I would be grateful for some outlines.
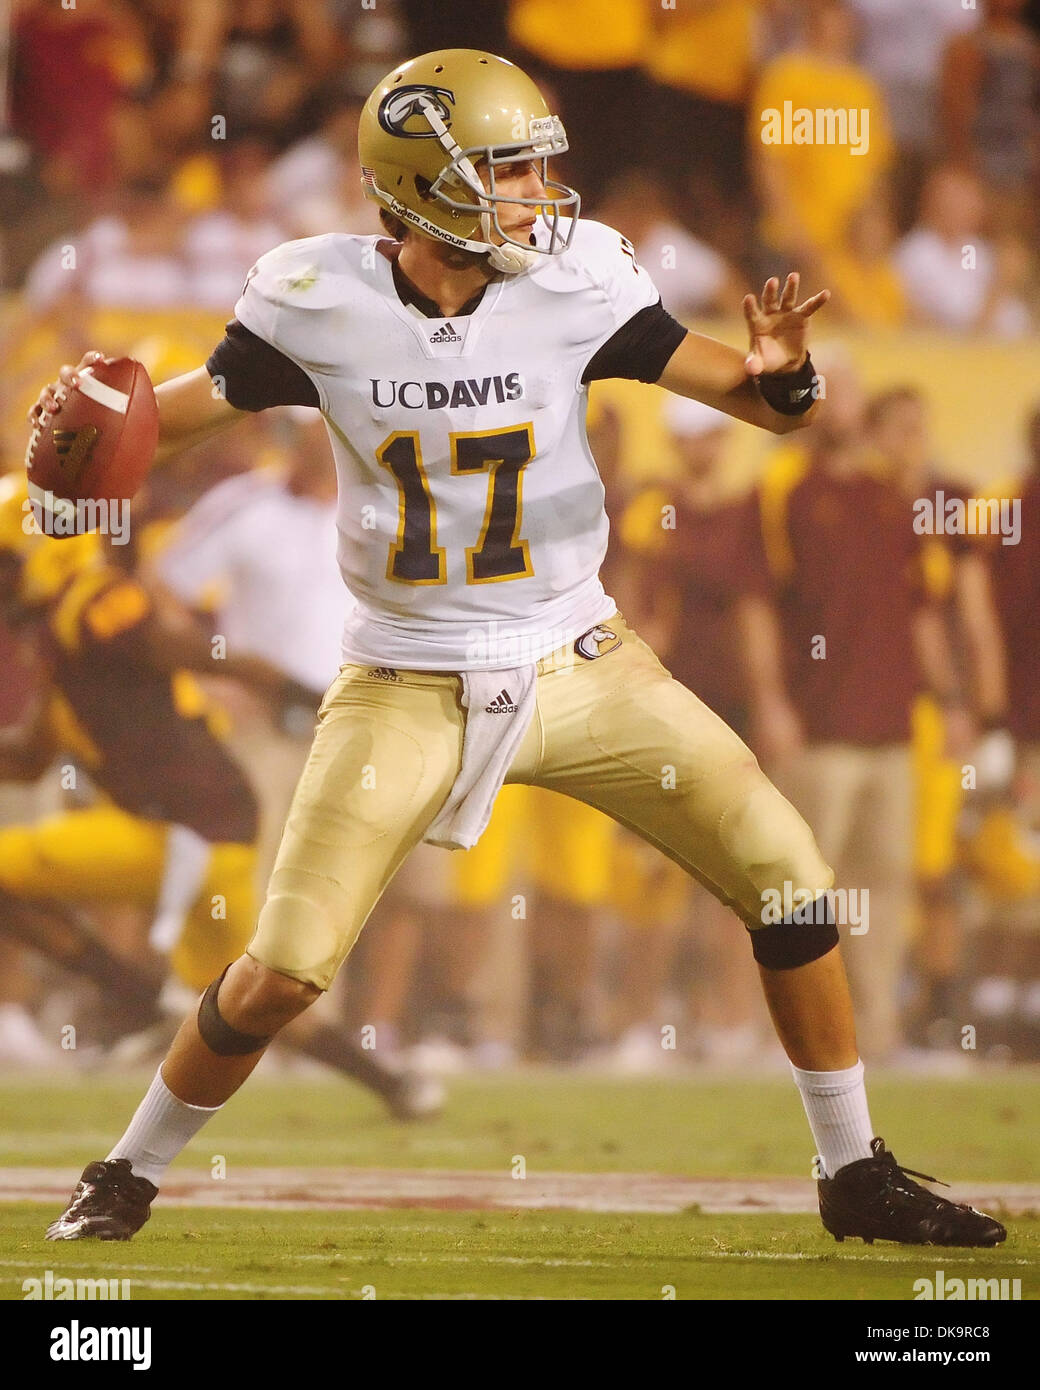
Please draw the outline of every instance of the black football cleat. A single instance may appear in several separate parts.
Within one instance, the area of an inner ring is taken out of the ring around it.
[[[911,1170],[902,1169],[879,1137],[870,1143],[874,1156],[845,1165],[831,1178],[818,1180],[819,1209],[824,1226],[840,1242],[847,1236],[861,1237],[868,1245],[877,1239],[909,1244],[970,1247],[992,1247],[1006,1240],[1006,1230],[998,1221],[970,1206],[943,1199],[911,1179]],[[914,1173],[925,1182],[938,1181],[922,1173]]]
[[[128,1240],[149,1220],[151,1204],[159,1189],[148,1180],[134,1175],[128,1158],[91,1162],[85,1169],[65,1211],[46,1231],[47,1240],[76,1240],[81,1239]]]

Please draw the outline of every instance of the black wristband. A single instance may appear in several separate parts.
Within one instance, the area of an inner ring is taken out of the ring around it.
[[[759,390],[766,403],[778,413],[791,416],[804,415],[812,406],[816,398],[814,388],[818,379],[810,357],[807,353],[804,363],[795,372],[762,374],[756,378]]]

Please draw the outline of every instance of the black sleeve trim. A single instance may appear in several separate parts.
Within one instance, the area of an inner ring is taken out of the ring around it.
[[[299,405],[320,408],[320,400],[316,386],[299,365],[249,330],[234,318],[226,326],[226,336],[214,350],[205,364],[209,374],[219,385],[224,398],[236,409],[254,412],[281,405]]]
[[[656,304],[642,308],[608,339],[593,355],[582,376],[583,385],[595,380],[614,378],[636,379],[647,383],[657,383],[669,361],[688,331],[666,311],[659,299]]]

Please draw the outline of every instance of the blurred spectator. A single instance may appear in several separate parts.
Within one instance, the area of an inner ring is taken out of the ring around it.
[[[1021,504],[1019,544],[992,543],[988,552],[1007,665],[1007,727],[1015,741],[1015,767],[1011,786],[984,788],[980,769],[979,812],[965,828],[971,833],[964,855],[995,906],[972,942],[971,1013],[966,1016],[980,1018],[979,1032],[1005,1056],[1034,1060],[1040,1058],[1040,936],[1036,906],[1040,880],[1040,648],[1035,617],[1040,609],[1040,409],[1034,407],[1026,423],[1027,462],[1024,477],[1000,492]]]
[[[671,673],[740,733],[746,726],[743,684],[739,668],[734,609],[740,596],[756,578],[760,589],[768,587],[759,562],[756,511],[750,498],[734,498],[725,467],[726,447],[736,426],[729,417],[696,401],[670,396],[663,406],[664,425],[680,466],[676,481],[646,487],[631,500],[619,520],[618,532],[627,556],[627,570],[635,569],[639,579],[626,583],[640,617],[653,628]]]
[[[92,305],[159,309],[181,307],[189,297],[188,271],[182,255],[183,215],[158,178],[134,184],[123,191],[121,214],[102,217],[82,231],[46,248],[29,272],[25,290],[28,303],[38,313],[49,312],[74,297]]]
[[[645,87],[641,67],[650,34],[649,12],[643,0],[574,0],[563,6],[556,0],[511,0],[508,19],[510,39],[521,48],[515,59],[536,81],[547,80],[558,103],[571,149],[559,162],[583,198],[593,200],[611,177],[638,162],[640,114],[645,110]]]
[[[122,194],[120,212],[100,217],[81,231],[60,237],[40,255],[30,269],[16,316],[21,318],[12,341],[33,321],[50,322],[65,360],[74,361],[89,347],[91,314],[114,307],[131,310],[176,310],[191,302],[192,280],[183,245],[184,212],[158,178],[127,185]]]
[[[612,1006],[614,1043],[608,1055],[611,1070],[628,1075],[647,1075],[672,1070],[681,1056],[705,1055],[700,1045],[706,1036],[700,998],[695,1002],[696,1026],[684,1027],[690,1012],[680,995],[679,967],[694,902],[697,947],[704,948],[709,957],[699,983],[703,986],[710,975],[714,989],[725,990],[726,954],[717,957],[708,913],[702,916],[699,905],[701,894],[708,895],[689,875],[632,832],[618,828],[610,843],[612,885],[609,903],[617,924],[615,984]],[[714,900],[728,935],[744,946],[731,914]],[[675,1051],[664,1042],[668,1025],[676,1029]],[[721,1010],[739,1011],[739,999],[725,998]]]
[[[898,327],[904,323],[907,315],[906,298],[894,258],[896,235],[895,222],[887,200],[880,191],[876,197],[858,207],[850,216],[844,244],[821,256],[819,266],[822,283],[833,292],[828,309],[837,319],[868,327]]]
[[[226,0],[183,0],[175,9],[159,0],[150,0],[144,11],[159,58],[159,79],[152,103],[152,119],[166,150],[183,151],[210,133],[213,117],[222,117],[230,139],[259,131],[280,140],[296,137],[305,129],[310,112],[342,68],[349,49],[333,20],[328,0],[240,0],[234,6]]]
[[[911,311],[923,323],[957,331],[989,332],[1004,337],[1018,337],[1029,331],[1030,317],[1023,296],[1030,274],[1029,252],[1019,239],[1008,234],[996,245],[984,235],[986,200],[983,187],[974,175],[950,165],[934,170],[923,190],[919,223],[900,243],[896,251],[896,262]]]
[[[530,967],[527,1030],[527,1053],[536,1059],[575,1062],[595,1051],[601,1036],[597,943],[604,913],[609,903],[615,870],[614,849],[619,833],[616,824],[597,809],[537,786],[523,790],[529,824],[523,828],[523,844],[532,878],[532,891],[527,911],[527,947]]]
[[[82,314],[92,307],[119,307],[142,310],[201,308],[230,313],[250,266],[263,254],[286,239],[286,231],[268,211],[265,178],[268,163],[265,145],[249,140],[229,148],[219,166],[218,205],[189,221],[183,204],[156,175],[124,187],[119,212],[100,217],[81,232],[63,236],[46,249],[29,270],[25,288],[27,305],[37,314],[51,313],[67,339],[82,329]]]
[[[87,215],[84,197],[68,182],[59,161],[33,163],[0,179],[0,203],[4,211],[0,223],[0,288],[8,292],[22,285],[28,269],[37,258],[42,246],[46,246],[70,226],[81,225]]]
[[[229,649],[264,657],[319,698],[339,668],[341,629],[351,601],[336,564],[337,539],[335,521],[336,479],[320,414],[307,411],[314,418],[292,426],[293,443],[284,468],[256,470],[230,478],[214,487],[186,514],[158,563],[158,575],[180,598],[197,606],[205,599],[214,600],[216,629],[226,637]]]
[[[914,947],[917,982],[907,1027],[912,1041],[936,1049],[959,1044],[960,998],[964,926],[954,876],[958,863],[957,827],[965,797],[963,765],[974,761],[977,730],[998,725],[1004,717],[1005,691],[1002,650],[989,576],[978,538],[937,532],[923,536],[921,556],[923,580],[930,601],[923,637],[934,644],[933,663],[949,662],[942,676],[947,698],[942,706],[928,693],[918,695],[911,715],[915,796],[914,864],[920,919]],[[899,386],[872,398],[867,411],[868,433],[883,473],[912,502],[941,493],[948,498],[965,498],[965,490],[945,476],[934,464],[926,403],[918,390]]]
[[[212,51],[215,109],[226,116],[230,127],[257,127],[284,135],[291,129],[303,103],[314,98],[345,57],[327,0],[310,0],[304,5],[291,0],[239,0],[234,4],[216,0],[214,7],[223,14],[224,30],[221,43]]]
[[[798,46],[803,40],[807,7],[804,0],[760,0],[754,28],[754,50],[757,56],[773,55]]]
[[[913,792],[910,757],[911,708],[934,649],[922,636],[921,538],[914,533],[911,504],[894,485],[872,475],[864,435],[864,402],[857,374],[838,360],[826,371],[827,407],[804,443],[784,446],[767,472],[759,489],[763,534],[775,591],[773,603],[750,593],[741,629],[752,700],[752,748],[774,766],[778,783],[808,820],[841,888],[868,892],[866,919],[849,924],[869,929],[851,937],[845,958],[857,1007],[858,1029],[865,1057],[892,1058],[902,1042],[900,994],[908,949],[913,899]],[[927,680],[942,694],[940,673],[928,667]]]
[[[111,548],[112,563],[122,564],[136,574],[163,550],[185,513],[208,492],[227,479],[277,462],[278,455],[273,442],[275,417],[258,412],[239,422],[235,429],[198,445],[150,472],[134,501],[134,520],[128,544]],[[157,375],[167,375],[161,367]]]
[[[420,842],[405,858],[367,922],[333,990],[352,1029],[373,1028],[380,1053],[393,1055],[406,1045],[423,1039],[411,1053],[411,1064],[422,1071],[436,1072],[463,1069],[470,1059],[464,1054],[477,1037],[469,1028],[468,993],[473,977],[467,939],[456,934],[460,914],[452,888],[452,852]],[[460,1044],[444,1036],[441,1029],[458,1021],[462,1029]],[[434,1046],[432,1037],[422,1038],[427,1028],[438,1036]],[[478,941],[473,959],[479,960],[482,943]]]
[[[1027,424],[1028,469],[1014,490],[1021,502],[1021,539],[1018,545],[993,545],[991,553],[992,574],[1008,665],[1008,726],[1017,743],[1021,788],[1031,829],[1040,832],[1040,642],[1037,638],[1037,615],[1040,611],[1040,407],[1032,412]]]
[[[40,157],[57,165],[61,172],[61,179],[85,194],[97,192],[111,185],[118,171],[112,160],[114,111],[122,93],[144,84],[151,75],[151,61],[145,35],[133,7],[121,0],[68,7],[45,0],[21,0],[14,23],[14,59],[11,122],[13,130],[28,140]]]
[[[950,38],[965,33],[978,25],[978,10],[949,0],[868,0],[847,0],[858,21],[859,60],[883,90],[899,155],[892,169],[896,215],[901,233],[909,226],[914,213],[917,193],[927,168],[942,152],[937,95],[945,45]]]
[[[11,1064],[22,1068],[54,1064],[56,1045],[41,1033],[31,1010],[42,988],[33,957],[24,948],[0,934],[0,1066]],[[28,719],[45,673],[31,643],[23,639],[1,613],[0,622],[0,743],[6,730]],[[55,812],[61,804],[60,777],[51,775],[32,785],[0,781],[0,827],[25,823]]]
[[[940,92],[945,157],[977,172],[996,198],[996,223],[1003,228],[1025,233],[1034,224],[1026,203],[1035,193],[1038,129],[1036,105],[1040,63],[1040,41],[1022,19],[1026,0],[982,0],[982,25],[953,39],[947,47],[943,65]]]
[[[55,1043],[41,1029],[34,1015],[33,1009],[41,993],[41,985],[34,968],[36,963],[30,953],[22,947],[0,938],[0,977],[4,981],[0,988],[0,1068],[17,1068],[19,1072],[29,1069],[53,1067],[60,1062],[62,1054]]]
[[[358,107],[351,105],[337,107],[317,131],[293,145],[272,164],[267,175],[269,195],[277,216],[286,226],[290,237],[303,237],[339,230],[361,235],[381,233],[376,205],[363,195],[357,146]]]
[[[520,852],[527,848],[529,788],[506,785],[497,797],[488,826],[476,846],[464,852],[444,851],[420,843],[389,887],[392,894],[402,893],[417,903],[417,875],[424,874],[423,947],[410,1011],[418,1043],[416,1064],[435,1070],[457,1070],[479,1062],[489,1040],[494,1041],[492,1051],[514,1050],[523,1023],[526,955],[521,939],[526,930],[526,902],[518,917],[516,893],[527,886]],[[493,982],[488,979],[488,966],[502,965],[503,947],[508,964]]]
[[[626,235],[634,244],[637,260],[649,270],[670,313],[680,318],[708,314],[731,315],[737,312],[747,286],[735,270],[712,248],[689,232],[677,218],[663,184],[651,173],[631,171],[610,182],[603,199],[595,204],[593,215]]]
[[[247,271],[262,255],[287,239],[288,232],[273,216],[267,180],[271,149],[261,141],[248,139],[232,144],[221,157],[219,206],[191,220],[185,232],[185,250],[191,283],[187,303],[229,314],[241,291]]]
[[[754,73],[753,41],[756,12],[762,8],[761,0],[715,0],[711,3],[668,8],[655,6],[654,35],[646,56],[646,68],[653,83],[648,120],[642,122],[647,161],[679,196],[680,211],[688,218],[695,208],[715,243],[724,247],[731,260],[737,261],[747,249],[743,232],[751,220],[751,193],[746,152],[747,104]]]
[[[342,626],[352,601],[336,565],[336,481],[323,421],[318,413],[295,407],[281,422],[292,440],[282,467],[236,475],[215,486],[186,513],[156,561],[155,574],[183,603],[210,611],[217,632],[225,638],[228,651],[263,657],[311,696],[301,707],[300,727],[278,728],[265,702],[257,700],[241,706],[233,747],[255,782],[262,809],[257,867],[260,886],[266,886],[291,799],[313,731],[313,714],[339,667]]]
[[[853,61],[855,25],[847,6],[834,0],[822,0],[809,11],[804,47],[781,55],[765,66],[751,101],[749,128],[755,179],[762,205],[761,235],[769,273],[787,272],[794,263],[803,272],[816,272],[819,259],[844,250],[851,215],[878,194],[880,182],[892,159],[886,98],[871,76]],[[808,113],[809,138],[796,139],[795,112]],[[847,117],[847,127],[829,132],[823,119],[827,114]],[[785,128],[788,110],[791,114],[791,128]]]
[[[618,526],[627,559],[627,587],[634,600],[629,618],[640,632],[653,632],[655,648],[672,674],[742,736],[746,733],[745,684],[739,658],[738,627],[745,594],[754,586],[762,593],[769,587],[761,557],[756,507],[748,497],[734,498],[726,474],[726,446],[736,426],[728,416],[692,400],[671,396],[663,406],[664,422],[681,467],[676,484],[648,486],[628,504]],[[709,974],[693,981],[690,1003],[696,1025],[695,1050],[700,1059],[713,1062],[742,1062],[759,1050],[766,1021],[757,997],[757,979],[740,926],[731,912],[698,884],[688,884],[679,897],[679,910],[692,918],[693,934]],[[649,924],[630,911],[623,935],[627,950],[622,1010],[628,1021],[616,1058],[627,1070],[661,1056],[659,1011],[675,953],[677,923],[670,919],[675,893],[654,894],[658,920]],[[653,1033],[657,1053],[647,1046]]]
[[[196,85],[212,70],[225,27],[225,4],[211,0],[136,0],[135,7],[139,22],[146,33],[154,68],[153,90],[180,83]]]
[[[407,27],[406,51],[412,56],[443,48],[458,47],[478,48],[494,54],[509,57],[506,18],[509,0],[452,0],[451,6],[431,5],[428,0],[397,0]]]

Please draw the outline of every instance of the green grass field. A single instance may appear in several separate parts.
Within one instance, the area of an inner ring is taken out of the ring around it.
[[[23,1299],[22,1281],[51,1269],[56,1277],[128,1277],[135,1299],[504,1298],[603,1299],[691,1299],[914,1299],[914,1280],[943,1268],[948,1278],[1020,1278],[1024,1300],[1040,1290],[1040,1215],[1015,1217],[1008,1242],[995,1251],[939,1251],[831,1240],[814,1216],[777,1213],[710,1215],[694,1210],[663,1214],[543,1210],[236,1210],[214,1206],[164,1207],[160,1199],[152,1220],[131,1244],[44,1243],[42,1233],[56,1207],[15,1201],[4,1205],[0,1249],[0,1298]],[[170,1173],[208,1180],[214,1155],[223,1155],[229,1174],[260,1166],[290,1169],[295,1188],[320,1200],[306,1183],[307,1167],[470,1170],[503,1174],[520,1154],[530,1175],[541,1172],[661,1174],[725,1178],[805,1178],[807,1195],[812,1147],[796,1092],[784,1079],[623,1081],[564,1074],[524,1074],[453,1082],[444,1117],[418,1126],[395,1125],[372,1098],[333,1080],[258,1078],[200,1135]],[[955,1182],[1040,1182],[1040,1076],[1035,1072],[997,1072],[966,1080],[877,1076],[871,1088],[873,1122],[904,1164]],[[103,1154],[122,1128],[149,1078],[0,1082],[0,1168],[67,1168],[70,1189],[84,1163]]]
[[[225,1212],[197,1208],[159,1211],[132,1244],[48,1244],[39,1239],[48,1214],[33,1204],[19,1204],[4,1211],[5,1238],[0,1283],[5,1298],[23,1298],[22,1280],[50,1268],[56,1277],[128,1278],[137,1299],[418,1299],[663,1299],[711,1300],[766,1299],[911,1300],[914,1280],[943,1268],[947,1278],[1021,1278],[1023,1298],[1035,1297],[1040,1223],[1030,1219],[999,1252],[929,1251],[833,1242],[814,1218],[789,1216],[625,1216],[562,1212]]]

